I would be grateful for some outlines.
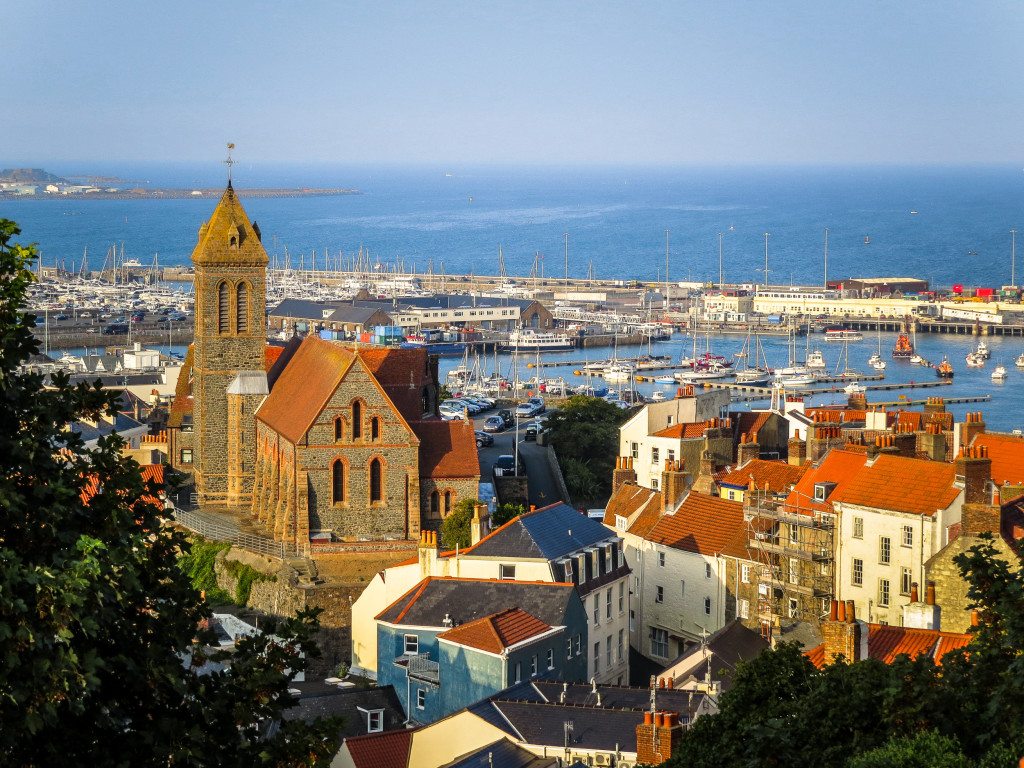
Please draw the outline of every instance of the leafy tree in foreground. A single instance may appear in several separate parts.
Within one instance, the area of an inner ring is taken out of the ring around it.
[[[497,506],[496,510],[491,516],[490,522],[492,530],[508,522],[516,517],[526,513],[527,510],[524,504],[505,503]]]
[[[999,558],[990,541],[983,541],[957,558],[957,565],[968,582],[970,598],[980,610],[981,624],[968,648],[945,655],[940,666],[927,656],[911,660],[905,656],[888,665],[869,659],[852,664],[836,663],[818,671],[795,645],[784,643],[737,668],[731,689],[721,697],[719,714],[700,718],[684,735],[669,765],[690,768],[730,766],[827,766],[912,768],[925,765],[954,768],[1011,768],[1024,753],[1024,577],[1018,563],[1012,566]]]
[[[463,548],[470,546],[471,542],[471,523],[475,509],[475,505],[479,503],[476,499],[465,499],[456,503],[455,507],[441,523],[440,538],[440,546],[445,549],[453,549],[457,546]]]
[[[600,398],[577,395],[569,398],[546,419],[546,439],[554,447],[569,490],[576,502],[602,501],[611,494],[611,479],[615,458],[618,454],[619,426],[632,414]]]
[[[276,641],[266,636],[239,641],[230,669],[200,676],[195,669],[209,658],[203,649],[213,636],[199,628],[211,613],[176,561],[189,546],[184,536],[160,525],[160,509],[146,501],[157,489],[144,487],[137,463],[121,455],[121,439],[103,438],[96,449],[86,450],[80,437],[65,429],[68,422],[114,412],[116,395],[85,384],[70,386],[67,375],[55,374],[47,390],[40,375],[18,373],[18,366],[39,348],[32,334],[34,317],[22,315],[35,250],[12,242],[20,231],[13,222],[0,219],[0,752],[4,765],[184,765],[305,766],[336,751],[337,722],[307,723],[285,720],[273,738],[261,739],[267,724],[293,703],[287,685],[317,650],[311,641],[316,615],[304,614],[283,624]]]

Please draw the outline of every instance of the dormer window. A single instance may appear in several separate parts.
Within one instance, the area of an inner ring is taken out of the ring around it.
[[[814,500],[817,502],[821,502],[826,501],[836,486],[836,484],[831,482],[823,482],[814,484]]]

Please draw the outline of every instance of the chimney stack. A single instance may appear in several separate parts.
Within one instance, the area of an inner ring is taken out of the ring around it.
[[[912,583],[910,603],[903,607],[903,626],[910,628],[940,630],[941,614],[941,607],[936,604],[935,593],[935,581],[928,581],[926,586],[924,603],[919,600],[918,583]]]
[[[788,463],[793,466],[801,466],[806,462],[807,456],[807,446],[805,442],[801,437],[800,430],[796,430],[794,436],[789,439],[788,444]]]
[[[924,406],[924,413],[927,414],[944,413],[946,410],[944,400],[942,397],[928,397]]]
[[[896,432],[892,435],[893,443],[897,450],[898,455],[909,458],[914,458],[916,454],[917,437],[914,431],[908,426],[901,427],[897,426]]]
[[[616,458],[616,465],[613,471],[612,484],[612,494],[614,495],[623,484],[627,483],[637,484],[637,476],[633,466],[633,461],[632,457],[620,456]]]
[[[750,460],[758,458],[760,454],[760,450],[757,438],[757,432],[748,434],[744,433],[740,437],[739,443],[737,447],[737,465],[741,467],[748,463]]]
[[[861,659],[861,642],[862,626],[856,621],[854,604],[852,600],[845,602],[833,600],[830,609],[829,619],[821,622],[821,629],[824,647],[824,657],[825,663],[831,663],[835,658],[842,656],[849,664]]]
[[[955,473],[957,481],[963,483],[965,496],[964,500],[966,504],[978,504],[983,505],[989,502],[989,485],[991,481],[991,460],[988,456],[988,451],[986,446],[973,447],[968,445],[961,448],[960,454],[955,461]]]
[[[486,525],[489,521],[489,516],[486,505],[477,503],[474,507],[474,513],[471,522],[471,544],[474,545],[478,543],[485,534],[485,529]]]
[[[974,439],[977,435],[985,432],[986,428],[982,412],[979,411],[966,413],[965,422],[959,425],[960,431],[960,447],[970,447]]]
[[[421,530],[418,548],[418,555],[421,571],[421,575],[425,577],[437,575],[435,571],[438,555],[438,535],[436,531],[426,530]]]
[[[666,460],[661,481],[662,505],[662,514],[668,514],[673,513],[685,496],[689,487],[689,477],[683,470],[684,466],[682,460]]]
[[[703,450],[700,459],[698,475],[693,484],[693,490],[706,495],[712,495],[714,488],[714,462],[712,453],[707,450]]]
[[[637,762],[653,766],[660,765],[671,758],[673,750],[678,744],[682,734],[682,726],[677,712],[655,712],[645,711],[644,716],[644,721],[636,726],[636,743]]]
[[[933,421],[926,424],[924,432],[919,435],[920,449],[930,460],[944,462],[947,454],[946,445],[946,439],[939,422]]]

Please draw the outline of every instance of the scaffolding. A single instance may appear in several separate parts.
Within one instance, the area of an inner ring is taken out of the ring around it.
[[[747,557],[755,564],[757,587],[757,620],[764,638],[773,642],[784,623],[808,622],[817,623],[826,615],[835,591],[834,545],[835,516],[801,500],[794,507],[792,494],[777,494],[769,489],[751,489],[747,491],[744,500],[744,516],[747,527]]]

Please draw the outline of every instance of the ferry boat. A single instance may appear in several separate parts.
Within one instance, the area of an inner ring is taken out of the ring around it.
[[[952,379],[954,375],[954,371],[952,366],[946,357],[944,356],[941,362],[936,368],[936,373],[939,378],[948,379]]]
[[[532,329],[514,330],[509,336],[508,340],[500,345],[502,349],[508,350],[531,351],[567,351],[575,348],[574,339],[567,335],[548,332],[539,332]]]
[[[1003,365],[999,365],[991,372],[991,380],[1001,382],[1007,378],[1007,373],[1006,369]]]
[[[864,336],[861,332],[849,329],[826,329],[825,334],[825,340],[831,342],[841,342],[858,341],[863,340]]]
[[[907,334],[901,333],[898,337],[892,351],[892,357],[895,359],[911,359],[912,363],[915,356],[915,351],[914,346]]]

